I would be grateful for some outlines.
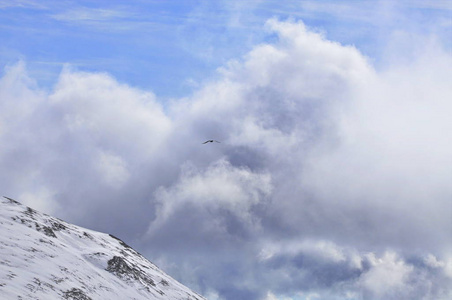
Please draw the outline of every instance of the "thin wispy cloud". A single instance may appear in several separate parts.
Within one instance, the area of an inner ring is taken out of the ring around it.
[[[71,7],[70,9],[49,16],[53,19],[71,26],[83,26],[87,30],[94,32],[99,31],[117,33],[123,33],[132,32],[145,29],[149,30],[158,28],[159,24],[150,18],[142,18],[139,14],[132,11],[127,7],[119,7],[106,9],[102,8],[80,7]]]
[[[5,0],[1,0],[0,3],[0,9],[11,8],[21,8],[42,9],[48,9],[47,5],[42,4],[42,1],[30,0],[19,0],[15,1]]]
[[[130,14],[119,10],[96,8],[81,7],[76,9],[72,9],[68,11],[57,14],[50,16],[53,18],[61,21],[72,22],[81,22],[104,21],[109,21],[127,18],[131,16]]]
[[[410,1],[405,0],[402,4],[418,8],[426,8],[442,10],[452,10],[452,3],[449,1],[436,0],[432,1],[424,1],[420,0]]]

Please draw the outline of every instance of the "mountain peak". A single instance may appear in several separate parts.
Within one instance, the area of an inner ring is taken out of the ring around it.
[[[12,199],[6,197],[0,201],[0,299],[62,299],[85,300],[106,299],[205,300],[205,298],[195,293],[172,278],[117,237],[83,228],[39,212]]]

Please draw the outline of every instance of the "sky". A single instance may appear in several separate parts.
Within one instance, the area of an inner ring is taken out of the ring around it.
[[[0,0],[0,191],[4,195],[75,224],[118,236],[182,283],[212,300],[401,299],[450,299],[452,295],[452,81],[452,5],[450,1],[193,1],[66,1]],[[209,138],[222,143],[201,144]]]

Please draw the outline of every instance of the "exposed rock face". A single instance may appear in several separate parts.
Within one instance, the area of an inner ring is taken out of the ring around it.
[[[114,274],[118,277],[124,280],[129,282],[138,281],[147,286],[156,286],[156,285],[151,277],[147,275],[144,271],[139,269],[135,267],[129,266],[125,259],[119,256],[115,256],[107,262],[108,264],[106,270]]]
[[[134,299],[201,300],[205,299],[173,279],[125,243],[114,236],[85,229],[65,222],[24,206],[12,199],[0,200],[0,299],[59,299],[82,300],[111,299]]]
[[[76,288],[72,288],[72,289],[63,293],[63,297],[64,299],[73,300],[91,300],[93,299],[89,297],[81,290]]]

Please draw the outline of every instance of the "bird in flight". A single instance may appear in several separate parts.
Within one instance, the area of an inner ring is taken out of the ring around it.
[[[214,143],[212,142],[221,143],[219,141],[213,140],[208,140],[203,143],[201,144]]]

